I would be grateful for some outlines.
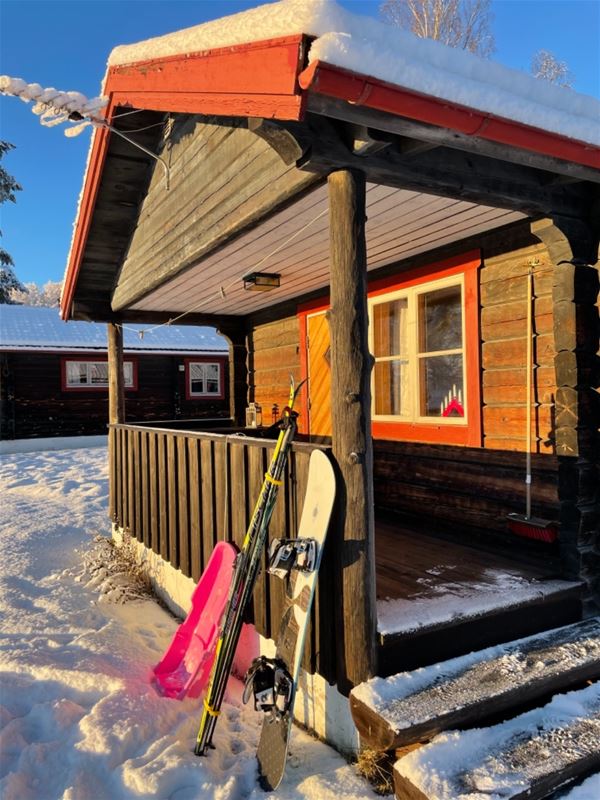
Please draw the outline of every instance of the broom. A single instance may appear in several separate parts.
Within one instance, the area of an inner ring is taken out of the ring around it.
[[[526,381],[526,474],[525,478],[526,496],[526,507],[525,516],[512,512],[507,515],[509,531],[519,536],[551,543],[556,541],[558,533],[557,523],[532,516],[531,511],[531,493],[532,479],[531,456],[532,445],[531,424],[532,390],[533,355],[533,326],[532,322],[533,278],[533,271],[530,266],[527,278],[527,347],[526,368],[527,372]]]

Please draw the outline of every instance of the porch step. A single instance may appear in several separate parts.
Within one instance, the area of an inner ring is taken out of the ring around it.
[[[501,798],[505,800],[538,800],[548,797],[559,788],[600,768],[600,684],[596,683],[584,689],[555,697],[545,706],[489,728],[441,734],[431,743],[399,759],[394,766],[394,786],[397,800],[465,800],[472,798]]]
[[[584,583],[563,580],[528,580],[519,575],[503,572],[496,574],[485,574],[477,581],[452,584],[448,579],[418,596],[378,603],[379,635],[378,674],[383,677],[435,663],[478,650],[569,624],[581,620],[581,597]]]
[[[354,688],[350,695],[351,712],[362,741],[378,751],[390,750],[426,740],[449,727],[470,727],[495,714],[516,708],[551,693],[569,688],[585,680],[600,678],[600,616],[584,621],[506,644],[493,647],[431,666],[385,678],[375,678]]]

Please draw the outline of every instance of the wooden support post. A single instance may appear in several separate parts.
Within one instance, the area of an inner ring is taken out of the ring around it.
[[[234,425],[241,426],[245,425],[245,413],[248,401],[248,373],[247,362],[248,354],[247,339],[245,329],[240,320],[240,328],[233,328],[229,326],[218,326],[218,332],[224,336],[229,342],[229,395],[230,415],[234,421]]]
[[[554,264],[553,303],[556,377],[555,430],[556,451],[559,459],[560,544],[566,575],[586,580],[589,590],[584,600],[586,611],[596,613],[600,607],[600,439],[598,431],[600,424],[600,396],[596,390],[600,383],[600,373],[598,356],[599,340],[598,298],[599,278],[596,264],[598,256],[598,232],[582,220],[557,217],[532,223],[532,231],[546,246]]]
[[[108,392],[108,419],[109,425],[125,423],[125,400],[123,362],[123,337],[122,328],[110,322],[107,326],[108,340],[108,379],[109,383]],[[118,518],[119,514],[116,503],[117,489],[117,481],[121,480],[121,476],[116,474],[117,466],[116,452],[117,442],[116,431],[109,428],[108,438],[109,460],[109,514],[112,521],[123,525],[123,520]]]
[[[123,360],[123,336],[121,327],[112,323],[107,324],[108,332],[108,361],[109,383],[109,424],[122,424],[125,420],[125,402]]]
[[[331,309],[329,316],[331,339],[331,390],[332,446],[338,469],[338,493],[337,516],[339,527],[336,545],[340,619],[337,625],[338,669],[338,687],[344,691],[374,675],[376,667],[376,619],[373,479],[373,458],[371,428],[371,401],[370,380],[372,361],[368,347],[367,279],[365,229],[365,176],[361,173],[344,170],[329,175],[331,286]]]

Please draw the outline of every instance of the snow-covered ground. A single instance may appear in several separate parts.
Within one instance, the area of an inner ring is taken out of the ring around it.
[[[135,593],[99,568],[108,546],[93,541],[108,531],[106,447],[2,455],[0,474],[3,501],[0,522],[0,543],[3,559],[0,580],[0,796],[6,800],[258,800],[265,795],[257,785],[255,755],[261,719],[240,703],[241,685],[232,680],[215,739],[216,749],[204,760],[192,754],[199,718],[199,703],[195,700],[179,701],[158,697],[150,683],[151,667],[160,659],[178,623],[151,598],[134,600]],[[280,789],[269,796],[278,800],[374,800],[374,792],[336,752],[294,728],[286,776]],[[562,800],[599,800],[600,774],[562,796]],[[436,740],[438,744],[453,734],[444,734]]]
[[[239,703],[240,683],[232,682],[215,738],[216,750],[203,760],[192,755],[200,712],[198,700],[179,701],[158,697],[149,681],[151,667],[162,657],[178,622],[151,599],[111,603],[106,585],[82,569],[97,536],[108,533],[106,447],[91,449],[49,451],[3,455],[0,468],[2,490],[0,604],[2,623],[0,634],[0,796],[5,800],[134,800],[257,800],[265,795],[257,785],[255,754],[260,723],[259,715]],[[280,789],[270,796],[280,800],[363,800],[376,797],[366,782],[334,751],[294,728],[286,777]]]

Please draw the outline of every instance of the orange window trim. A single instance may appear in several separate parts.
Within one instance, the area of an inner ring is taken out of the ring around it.
[[[471,251],[465,254],[444,260],[435,265],[428,265],[373,281],[368,283],[368,297],[372,298],[406,288],[457,275],[464,275],[464,300],[465,314],[467,393],[467,425],[440,425],[432,423],[372,421],[372,434],[375,439],[411,441],[480,447],[482,442],[481,409],[478,269],[481,263],[480,251]],[[306,339],[308,314],[329,309],[329,298],[325,296],[299,306],[298,311],[300,331],[302,377],[306,378],[308,374]],[[307,414],[308,402],[307,393],[303,391],[302,412]]]

